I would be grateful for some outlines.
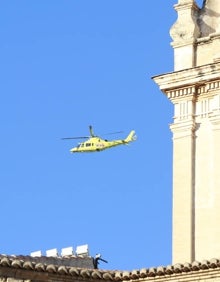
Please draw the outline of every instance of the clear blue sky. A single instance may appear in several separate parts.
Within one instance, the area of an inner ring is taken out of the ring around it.
[[[90,256],[100,252],[109,264],[101,263],[99,268],[129,270],[171,264],[172,166],[172,137],[168,126],[172,121],[173,107],[151,78],[152,76],[173,71],[173,53],[169,31],[176,18],[176,13],[172,6],[178,2],[174,0],[149,1],[145,0],[82,0],[12,1],[0,1],[0,52],[1,56],[0,69],[1,81],[0,85],[1,101],[0,105],[1,135],[1,209],[0,220],[1,224],[0,247],[0,254],[29,255],[32,251],[52,249],[89,244]],[[137,141],[128,146],[119,147],[98,153],[71,155],[68,150],[79,141],[62,141],[61,137],[87,135],[89,124],[93,125],[96,134],[122,130],[123,134],[109,137],[116,138],[124,138],[130,130],[134,129],[138,137]]]

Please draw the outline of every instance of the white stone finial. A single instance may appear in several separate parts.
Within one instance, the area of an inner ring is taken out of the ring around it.
[[[173,40],[174,44],[177,43],[177,44],[186,41],[193,41],[200,36],[200,31],[197,22],[197,14],[199,9],[194,0],[179,0],[178,4],[174,6],[174,7],[178,14],[178,18],[177,20],[171,28],[170,31],[170,35]]]
[[[175,70],[178,70],[195,66],[196,61],[196,57],[195,43],[197,39],[200,35],[200,30],[197,22],[198,18],[198,14],[199,8],[196,3],[192,0],[179,0],[178,4],[174,6],[175,10],[177,11],[178,17],[177,21],[173,25],[170,30],[170,35],[173,40],[172,45],[174,49],[174,66]]]

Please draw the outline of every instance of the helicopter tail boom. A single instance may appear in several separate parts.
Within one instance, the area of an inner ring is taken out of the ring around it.
[[[125,140],[126,143],[128,143],[136,140],[137,136],[136,138],[135,132],[133,129],[129,134]]]

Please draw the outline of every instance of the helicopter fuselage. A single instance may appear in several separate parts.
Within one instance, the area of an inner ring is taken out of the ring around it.
[[[71,149],[70,150],[71,153],[84,152],[95,152],[102,151],[109,148],[116,146],[122,145],[126,145],[131,142],[135,140],[136,140],[135,130],[132,130],[127,137],[128,138],[117,140],[111,140],[111,141],[104,139],[99,138],[101,137],[96,136],[90,137],[87,141],[79,143],[79,145],[78,146]]]
[[[71,149],[70,150],[71,153],[82,152],[95,152],[104,150],[110,148],[114,146],[123,145],[121,144],[126,144],[128,143],[124,140],[116,140],[110,141],[96,137],[93,137],[88,140],[84,142],[79,143],[79,145],[78,146]]]

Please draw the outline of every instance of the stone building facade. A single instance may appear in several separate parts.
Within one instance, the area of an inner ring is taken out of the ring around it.
[[[172,45],[174,49],[174,72],[154,77],[155,81],[174,105],[174,116],[171,128],[173,135],[173,249],[173,263],[185,261],[203,260],[207,258],[217,257],[220,253],[220,204],[220,179],[219,175],[220,169],[220,46],[220,0],[206,0],[200,10],[194,0],[180,0],[175,6],[179,18],[169,31],[173,40]]]
[[[204,0],[203,8],[199,8],[195,0],[179,0],[174,7],[178,15],[177,20],[171,28],[170,33],[173,40],[172,44],[174,51],[174,72],[158,75],[153,78],[163,92],[174,105],[174,119],[170,127],[173,133],[173,260],[171,265],[128,271],[114,271],[97,269],[93,258],[70,257],[66,258],[35,258],[27,256],[14,256],[0,255],[0,282],[46,282],[71,281],[78,282],[82,281],[91,282],[131,281],[135,282],[166,281],[178,282],[185,281],[201,281],[206,282],[220,281],[220,262],[218,258],[220,254],[220,179],[219,175],[220,167],[220,37],[220,0]]]

